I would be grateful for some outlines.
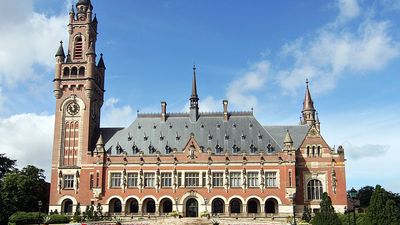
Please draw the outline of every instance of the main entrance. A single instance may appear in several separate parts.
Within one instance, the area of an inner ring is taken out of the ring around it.
[[[196,199],[192,198],[190,199],[188,199],[186,203],[186,217],[198,217],[198,203]]]

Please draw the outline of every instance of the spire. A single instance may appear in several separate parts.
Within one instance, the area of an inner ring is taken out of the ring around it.
[[[103,58],[103,54],[101,52],[100,57],[97,67],[104,69],[106,69]]]
[[[198,100],[197,90],[196,77],[196,67],[194,64],[193,69],[193,75],[192,86],[192,90],[191,99],[196,99]]]
[[[104,146],[104,143],[103,138],[101,132],[98,139],[98,140],[96,144],[96,146]]]
[[[66,58],[65,57],[65,55],[62,43],[64,42],[60,41],[60,45],[55,56],[58,57]]]
[[[306,80],[306,88],[305,97],[303,103],[303,108],[302,112],[303,116],[303,124],[307,124],[311,126],[314,125],[315,125],[316,120],[315,119],[315,114],[316,110],[315,110],[313,102],[311,96],[309,88],[309,82],[307,78]]]
[[[190,118],[192,122],[193,122],[197,121],[199,112],[198,103],[199,98],[198,97],[197,93],[196,74],[196,68],[194,64],[193,71],[192,90],[192,91],[189,101],[190,99]]]
[[[93,43],[94,42],[90,43],[89,49],[88,50],[86,54],[87,55],[95,55],[95,51]],[[104,65],[104,62],[103,63]]]
[[[307,78],[306,81],[306,91],[304,100],[303,105],[303,110],[315,110],[314,107],[313,103],[309,89],[309,82]]]

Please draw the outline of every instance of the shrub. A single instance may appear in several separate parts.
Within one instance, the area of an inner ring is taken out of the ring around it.
[[[169,213],[168,214],[168,215],[176,218],[177,216],[178,218],[179,213],[177,211],[173,211]]]
[[[204,211],[199,215],[202,217],[210,218],[208,217],[210,217],[210,213],[208,211]]]
[[[16,212],[9,217],[9,223],[11,224],[18,225],[31,224],[35,224],[42,223],[44,217],[47,216],[45,213],[31,212]]]
[[[65,215],[54,214],[50,216],[50,220],[49,224],[61,224],[68,223],[70,222],[70,218],[69,217]]]

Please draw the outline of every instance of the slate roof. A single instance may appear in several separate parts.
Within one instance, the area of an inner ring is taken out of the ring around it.
[[[124,151],[129,155],[134,155],[142,151],[146,154],[154,154],[158,151],[162,154],[170,154],[174,148],[180,151],[184,148],[192,133],[199,145],[205,151],[210,148],[214,154],[224,154],[225,149],[229,154],[239,154],[242,150],[249,154],[258,154],[260,150],[270,153],[281,151],[287,128],[289,131],[296,148],[301,144],[309,128],[307,125],[291,126],[262,126],[255,118],[251,112],[231,112],[228,121],[224,121],[222,112],[217,113],[200,113],[198,120],[192,123],[188,113],[168,113],[166,122],[162,121],[159,113],[155,114],[139,114],[135,121],[127,128],[102,128],[102,134],[105,144],[105,150],[112,155],[119,155]]]
[[[280,148],[282,149],[283,147],[284,138],[285,138],[287,130],[288,130],[291,137],[293,141],[293,145],[295,149],[298,149],[302,143],[310,128],[309,125],[284,125],[280,126],[264,126],[264,127],[267,131],[277,142]]]

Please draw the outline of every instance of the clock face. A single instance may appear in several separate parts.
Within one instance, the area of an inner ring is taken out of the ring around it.
[[[78,113],[80,109],[79,104],[78,104],[75,102],[71,102],[67,107],[67,112],[71,115],[76,115]]]

